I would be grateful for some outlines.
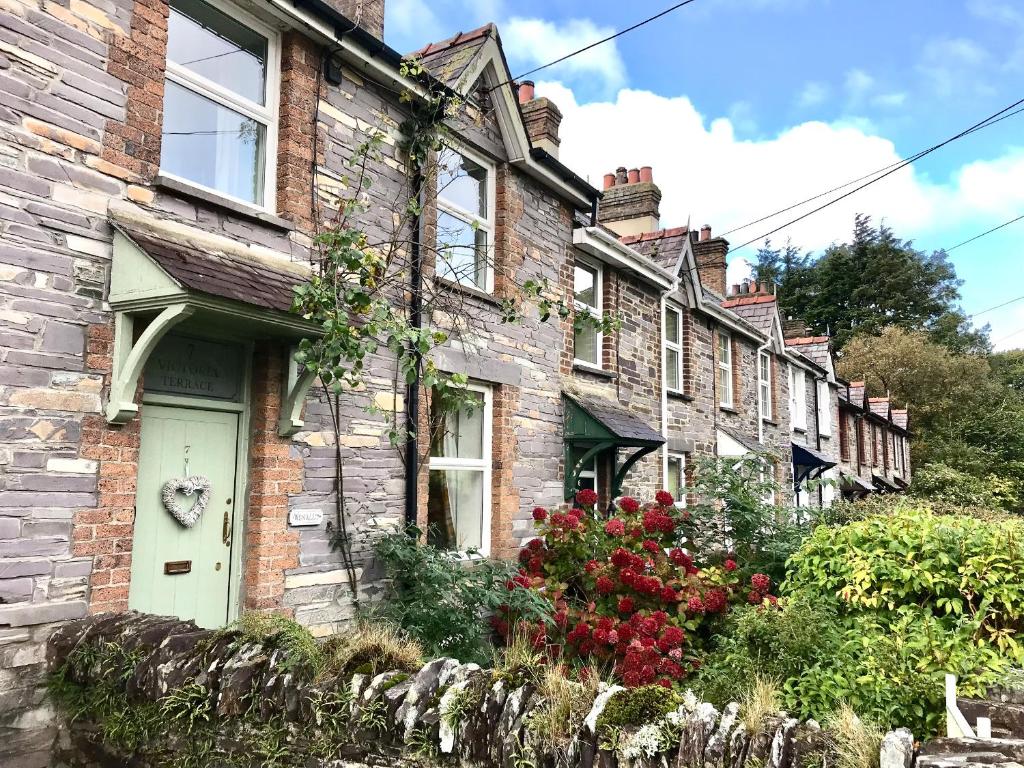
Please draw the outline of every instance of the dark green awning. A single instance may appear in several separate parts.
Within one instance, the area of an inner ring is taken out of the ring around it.
[[[792,457],[794,469],[794,487],[798,492],[806,480],[816,479],[825,471],[835,466],[837,462],[832,460],[820,452],[807,446],[792,442]]]
[[[620,496],[624,478],[630,469],[644,456],[660,447],[666,441],[659,433],[626,409],[606,399],[578,393],[563,393],[565,462],[565,499],[571,499],[577,487],[580,471],[600,454],[621,448],[634,449],[616,471],[612,484],[612,497]]]

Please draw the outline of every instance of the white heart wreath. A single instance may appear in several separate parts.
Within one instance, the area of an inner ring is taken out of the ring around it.
[[[200,475],[194,475],[187,477],[170,479],[164,485],[162,491],[162,501],[166,510],[185,527],[190,528],[198,521],[208,504],[210,495],[211,483],[207,477]],[[180,493],[186,496],[191,496],[198,492],[198,497],[190,509],[184,510],[176,495]]]

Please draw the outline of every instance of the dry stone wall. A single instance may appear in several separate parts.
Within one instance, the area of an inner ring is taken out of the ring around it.
[[[129,613],[96,615],[66,625],[51,636],[47,659],[66,687],[104,685],[133,712],[158,712],[160,725],[131,749],[109,733],[110,724],[85,714],[65,727],[52,764],[72,768],[162,765],[170,754],[181,760],[198,744],[206,744],[205,765],[265,765],[264,750],[276,750],[274,765],[333,766],[380,765],[569,766],[675,766],[679,768],[813,768],[837,765],[833,738],[812,721],[802,723],[781,713],[768,717],[759,733],[748,733],[735,702],[720,711],[691,697],[662,720],[624,727],[613,750],[599,717],[621,689],[614,685],[600,691],[582,725],[561,750],[542,750],[529,723],[545,700],[533,685],[497,678],[490,670],[444,658],[432,660],[416,671],[388,670],[372,675],[358,672],[314,680],[299,673],[275,641],[249,642],[234,632],[212,632],[172,618]],[[887,735],[881,749],[881,768],[910,768],[914,753],[913,737],[904,729]],[[187,695],[191,720],[176,719],[171,701]],[[101,659],[121,658],[120,668]],[[186,733],[181,722],[193,723]]]

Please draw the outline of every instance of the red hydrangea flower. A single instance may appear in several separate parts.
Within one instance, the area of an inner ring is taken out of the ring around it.
[[[752,605],[756,606],[761,604],[763,600],[762,594],[755,590],[750,592],[748,596],[748,602]]]
[[[640,506],[639,502],[635,498],[629,497],[623,497],[619,502],[619,507],[628,513],[632,514],[639,510]]]
[[[574,514],[569,513],[565,518],[564,524],[567,529],[574,530],[578,528],[580,524],[580,518]]]
[[[535,551],[539,550],[543,548],[543,539],[536,538],[529,541],[528,544],[529,549]]]
[[[587,574],[592,573],[600,567],[600,565],[597,560],[590,560],[585,564],[584,569]]]
[[[597,591],[601,594],[609,594],[614,591],[615,585],[611,579],[605,576],[602,576],[597,579],[596,584]]]
[[[693,596],[688,600],[687,609],[692,613],[699,614],[704,612],[705,608],[704,604],[699,596]]]
[[[530,548],[523,548],[519,553],[518,558],[520,562],[525,562],[531,558],[532,553]]]
[[[751,584],[754,589],[755,590],[761,593],[767,593],[770,588],[771,580],[766,574],[760,573],[756,573],[751,578]]]
[[[681,549],[679,548],[673,548],[669,554],[669,558],[675,565],[686,568],[690,567],[692,564],[692,558]]]
[[[605,525],[604,529],[607,534],[615,536],[623,536],[625,533],[625,524],[621,519],[615,518],[611,518]]]
[[[596,505],[598,501],[598,495],[594,490],[588,489],[581,489],[576,495],[576,502],[584,507],[592,507]]]
[[[627,596],[619,599],[617,606],[618,613],[628,614],[632,612],[634,607],[634,600]]]
[[[665,507],[672,506],[675,500],[672,494],[662,489],[655,494],[655,499],[658,504]]]
[[[685,633],[678,627],[670,625],[670,626],[665,627],[662,636],[671,646],[679,646],[685,638]]]
[[[660,548],[657,542],[649,539],[643,542],[642,548],[650,552],[655,554],[659,552]]]
[[[532,515],[534,520],[538,522],[542,522],[546,520],[548,516],[547,510],[541,507],[536,507],[533,511]]]
[[[764,596],[773,607],[777,607],[778,603],[778,598],[774,595],[769,594],[769,595]]]
[[[678,594],[670,587],[666,586],[661,589],[660,597],[664,602],[673,603],[678,600]]]
[[[713,613],[720,613],[726,608],[727,602],[726,594],[720,589],[713,589],[705,593],[703,600],[706,612]]]
[[[727,559],[723,565],[724,569],[728,572],[731,572],[736,570],[738,566],[734,559]]]

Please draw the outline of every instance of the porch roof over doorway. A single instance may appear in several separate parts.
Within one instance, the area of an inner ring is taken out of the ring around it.
[[[319,335],[319,327],[290,311],[294,287],[310,276],[306,265],[246,253],[247,246],[221,237],[150,217],[135,216],[128,221],[112,212],[111,223],[115,230],[109,302],[115,313],[115,339],[110,394],[105,414],[110,423],[126,423],[138,412],[134,397],[140,375],[152,351],[169,330],[185,322],[239,338],[277,338],[294,342]],[[279,433],[286,437],[302,428],[301,407],[314,377],[290,363],[286,368]],[[135,323],[146,324],[139,333]]]

